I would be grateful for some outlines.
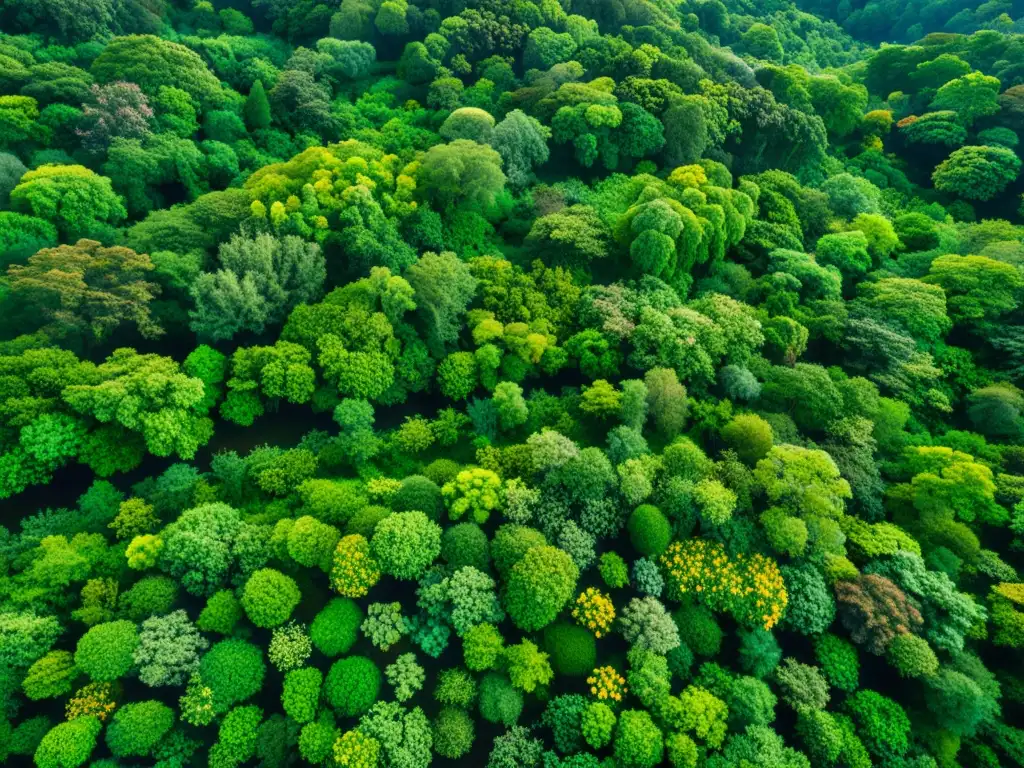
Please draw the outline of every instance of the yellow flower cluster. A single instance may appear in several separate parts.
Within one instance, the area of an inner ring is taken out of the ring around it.
[[[87,716],[97,717],[102,722],[113,712],[116,707],[114,684],[109,683],[90,683],[77,691],[75,695],[67,702],[65,713],[68,721]]]
[[[334,761],[336,765],[352,768],[374,768],[378,763],[380,748],[380,743],[372,737],[366,735],[357,729],[345,733],[336,740],[333,749]]]
[[[767,630],[776,625],[781,619],[788,602],[788,597],[780,570],[774,561],[760,554],[747,557],[741,554],[732,560],[720,543],[697,538],[671,544],[659,559],[667,576],[669,596],[679,600],[692,596],[706,603],[711,609],[731,612],[738,622],[748,625],[761,625]]]
[[[609,700],[616,702],[620,702],[627,691],[625,678],[619,674],[613,666],[603,666],[594,669],[592,675],[586,679],[590,688],[590,692],[602,701]]]
[[[381,574],[377,563],[371,555],[368,540],[360,534],[354,534],[343,537],[339,542],[334,554],[330,578],[332,588],[344,597],[356,598],[365,596],[379,580]]]
[[[573,618],[582,626],[593,632],[598,639],[608,632],[615,618],[615,609],[610,596],[593,587],[589,587],[577,597],[572,613]]]

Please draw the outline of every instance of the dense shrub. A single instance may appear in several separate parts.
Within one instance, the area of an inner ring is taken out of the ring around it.
[[[363,610],[352,600],[347,598],[334,598],[317,614],[310,626],[310,637],[314,646],[326,656],[333,657],[347,653],[357,640],[359,630],[364,618]]]
[[[360,715],[366,712],[378,697],[382,676],[377,666],[368,658],[361,656],[351,656],[336,661],[331,667],[324,682],[324,696],[328,703],[343,717],[351,717]]]

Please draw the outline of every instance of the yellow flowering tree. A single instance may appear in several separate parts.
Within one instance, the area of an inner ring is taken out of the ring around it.
[[[610,596],[593,587],[589,587],[577,597],[571,614],[577,623],[593,632],[598,639],[608,632],[615,618],[615,609]]]
[[[768,631],[780,621],[788,603],[788,597],[781,573],[776,562],[758,553],[748,557],[741,554],[731,559],[720,543],[696,538],[671,544],[658,560],[666,574],[669,597],[679,601],[692,596],[703,602],[713,610],[730,612],[737,621],[748,626],[761,626]]]
[[[590,693],[602,701],[621,702],[628,689],[627,688],[625,679],[613,666],[603,666],[594,669],[592,675],[587,678]]]
[[[353,534],[344,537],[340,540],[335,551],[330,576],[331,587],[344,597],[356,598],[365,596],[380,579],[380,568],[370,552],[369,542],[363,535]]]

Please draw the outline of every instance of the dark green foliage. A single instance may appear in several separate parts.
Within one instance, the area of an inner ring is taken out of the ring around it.
[[[671,539],[671,526],[667,518],[658,508],[651,505],[641,505],[634,510],[627,523],[627,527],[633,547],[642,556],[656,556],[665,550]]]
[[[381,672],[371,660],[362,656],[352,656],[337,661],[331,666],[324,683],[324,695],[328,703],[343,717],[352,717],[365,713],[377,699],[382,677]]]
[[[1024,732],[1015,727],[1024,690],[1012,651],[1024,646],[1024,361],[1020,136],[1024,136],[1021,4],[900,0],[728,2],[369,2],[162,3],[133,0],[8,0],[0,5],[0,450],[0,762],[35,761],[39,768],[130,765],[284,768],[293,761],[378,768],[427,768],[431,760],[496,768],[945,768],[1024,764]]]
[[[199,673],[203,681],[212,690],[212,704],[217,711],[225,712],[235,704],[242,702],[256,694],[261,688],[265,672],[265,665],[262,651],[256,646],[241,639],[228,639],[215,644],[210,649],[200,660]]]
[[[364,618],[364,613],[353,600],[346,598],[334,598],[317,614],[310,626],[310,638],[313,644],[320,652],[329,657],[333,657],[347,653],[357,640],[360,627]]]
[[[551,663],[557,674],[573,677],[587,676],[595,668],[597,655],[595,642],[592,633],[582,627],[561,623],[547,626],[544,631],[544,649],[551,655]]]
[[[515,724],[521,714],[523,706],[523,694],[513,687],[507,676],[496,673],[488,673],[480,680],[479,697],[479,710],[482,717],[489,722],[511,726]]]

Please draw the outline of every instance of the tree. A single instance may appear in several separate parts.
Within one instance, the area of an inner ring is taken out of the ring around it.
[[[610,230],[592,206],[577,204],[535,219],[525,243],[547,264],[564,265],[568,267],[586,267],[593,261],[601,259],[608,255],[610,244]]]
[[[385,676],[389,684],[394,688],[396,701],[405,702],[414,696],[416,692],[422,689],[425,678],[425,673],[422,667],[416,663],[416,656],[412,653],[406,653],[399,656],[393,664],[388,665],[385,669]]]
[[[34,757],[36,765],[40,768],[76,768],[86,763],[95,748],[97,738],[102,728],[102,723],[97,717],[86,716],[58,724],[45,734],[36,749]]]
[[[204,272],[197,277],[190,290],[196,307],[191,313],[193,331],[214,341],[230,338],[241,330],[260,334],[266,326],[281,323],[289,311],[298,304],[311,302],[319,297],[326,276],[325,261],[318,244],[305,242],[292,234],[279,238],[269,234],[261,234],[252,239],[237,235],[219,247],[221,269],[214,273]]]
[[[495,126],[489,141],[502,157],[504,170],[510,187],[516,190],[524,188],[533,178],[533,168],[543,164],[549,159],[548,140],[551,134],[549,129],[534,118],[527,115],[521,110],[516,109],[509,112],[502,121]]]
[[[139,643],[133,654],[133,661],[139,672],[139,679],[147,685],[156,687],[165,685],[182,686],[198,668],[200,655],[209,647],[208,641],[202,637],[183,610],[178,610],[164,616],[152,616],[142,623],[139,635]]]
[[[672,531],[671,524],[661,510],[654,506],[647,504],[638,506],[631,514],[627,524],[631,542],[634,548],[643,557],[660,555],[668,546],[672,537]]]
[[[266,669],[261,649],[245,640],[232,638],[218,642],[201,658],[198,674],[202,681],[211,691],[210,703],[215,713],[224,713],[234,706],[252,697],[261,689]]]
[[[251,130],[264,130],[270,127],[271,121],[270,105],[262,81],[257,79],[250,90],[244,105],[243,112],[246,123]]]
[[[501,155],[491,147],[465,139],[457,139],[447,144],[435,145],[428,150],[420,162],[418,173],[419,187],[442,206],[456,205],[464,202],[474,206],[486,207],[493,204],[496,197],[504,188],[506,177],[501,168]]]
[[[276,570],[267,568],[255,571],[246,582],[241,599],[242,606],[252,623],[261,628],[271,628],[279,626],[289,619],[292,612],[301,600],[301,594],[298,587],[292,578]]]
[[[930,106],[936,109],[954,111],[959,121],[969,128],[978,118],[994,114],[1000,110],[997,98],[1001,85],[998,79],[979,72],[970,72],[945,83],[937,90]]]
[[[945,160],[936,167],[931,177],[936,189],[972,200],[986,201],[995,197],[1017,178],[1021,167],[1021,160],[1012,150],[997,146],[967,146],[956,150]]]
[[[216,106],[224,97],[220,83],[198,54],[183,45],[158,38],[152,35],[131,35],[112,39],[92,64],[90,72],[99,83],[126,82],[137,84],[148,97],[156,96],[161,86],[177,87],[187,92],[192,98],[205,106]]]
[[[888,579],[877,575],[863,575],[852,581],[840,581],[835,586],[839,617],[855,642],[864,646],[869,652],[879,655],[884,653],[897,635],[907,633],[919,628],[923,622],[919,611],[908,599],[906,595]]]
[[[774,671],[775,679],[781,690],[783,700],[791,707],[799,713],[807,709],[824,710],[830,699],[828,683],[816,667],[800,663],[792,658],[788,658]]]
[[[378,523],[370,543],[372,555],[382,571],[397,578],[413,580],[420,578],[440,553],[441,528],[420,511],[394,513]]]
[[[528,550],[509,571],[504,598],[504,604],[513,622],[522,629],[530,631],[540,629],[553,621],[571,597],[579,574],[578,568],[566,553],[552,546],[536,546]]]
[[[160,740],[174,724],[175,714],[171,708],[157,701],[126,703],[116,711],[106,731],[106,741],[113,754],[118,757],[145,757],[150,755]]]
[[[946,254],[935,259],[923,281],[941,287],[945,292],[950,315],[954,322],[972,325],[978,325],[993,321],[1017,307],[1021,290],[1024,286],[1024,277],[1011,265],[981,256],[962,256],[954,254]]]
[[[322,671],[313,667],[303,667],[289,672],[285,675],[282,696],[282,705],[286,714],[299,723],[307,723],[312,721],[316,714],[320,697],[321,686],[323,679]]]
[[[115,138],[132,139],[146,139],[151,131],[151,123],[154,113],[145,95],[135,83],[119,81],[102,86],[94,84],[89,93],[89,100],[82,108],[81,127],[75,130],[82,139],[82,144],[85,149],[98,153],[104,152]]]
[[[459,759],[470,752],[475,736],[475,727],[472,719],[464,710],[449,706],[441,709],[435,720],[433,728],[433,746],[438,755],[450,759]]]
[[[745,51],[756,58],[762,59],[774,62],[782,62],[784,52],[778,34],[774,28],[760,23],[753,23],[742,36],[742,44]]]
[[[162,535],[164,545],[159,563],[162,570],[179,580],[189,593],[199,595],[211,595],[225,582],[233,560],[231,549],[241,528],[241,520],[237,511],[223,503],[212,503],[186,510],[177,520],[166,527]]]
[[[445,347],[457,340],[463,315],[473,297],[477,284],[468,267],[453,252],[433,253],[428,252],[407,269],[406,278],[414,290],[417,306],[416,313],[426,331],[426,340],[436,358],[443,356]]]
[[[145,279],[155,268],[150,258],[123,247],[103,248],[100,243],[92,240],[80,240],[75,244],[42,250],[30,257],[25,265],[12,265],[8,270],[11,293],[22,297],[51,324],[47,330],[57,338],[73,330],[92,340],[101,341],[110,335],[124,322],[133,322],[143,337],[155,338],[164,332],[151,315],[150,303],[159,292],[159,286]]]
[[[272,89],[268,92],[268,99],[274,115],[279,123],[295,132],[310,131],[319,134],[332,135],[336,133],[336,124],[330,110],[331,89],[324,83],[317,82],[311,72],[295,69],[288,69],[281,73]]]
[[[31,664],[22,682],[22,687],[27,697],[34,701],[62,696],[71,693],[75,678],[80,674],[74,663],[73,654],[67,651],[51,651]]]
[[[616,726],[613,746],[616,759],[627,768],[652,768],[662,762],[664,751],[663,733],[654,723],[649,714],[642,710],[626,710],[620,715]]]
[[[672,438],[681,431],[686,421],[687,411],[686,388],[680,383],[675,370],[664,368],[652,368],[644,375],[644,383],[647,388],[647,401],[650,412],[659,430],[667,437]]]
[[[377,699],[382,676],[379,669],[368,658],[361,656],[351,656],[335,662],[331,667],[324,682],[324,697],[337,712],[344,717],[358,716],[366,712]]]
[[[896,758],[904,754],[908,748],[908,737],[910,730],[910,722],[903,708],[895,702],[872,690],[860,690],[846,700],[846,708],[850,713],[856,725],[858,735],[871,754],[882,759]]]
[[[623,611],[619,621],[623,635],[633,648],[647,649],[661,655],[665,655],[680,645],[678,628],[662,604],[655,597],[633,598]]]
[[[528,693],[533,692],[539,686],[545,686],[552,680],[554,673],[548,660],[550,655],[543,652],[533,643],[528,640],[524,640],[519,644],[506,647],[504,651],[504,658],[506,669],[513,686]]]
[[[764,457],[772,448],[774,436],[770,423],[755,414],[738,414],[721,431],[722,439],[736,452],[740,459],[749,464],[754,464]]]
[[[135,662],[133,657],[140,640],[135,624],[125,619],[94,625],[78,641],[75,652],[75,663],[78,668],[96,682],[112,682],[126,675]]]
[[[80,165],[50,165],[41,166],[24,174],[9,196],[14,211],[22,211],[49,222],[56,227],[63,240],[94,237],[109,239],[113,227],[127,216],[122,198],[114,192],[110,180]]]
[[[310,626],[310,636],[313,644],[320,652],[329,657],[334,657],[348,652],[358,639],[358,630],[364,619],[363,611],[353,600],[346,598],[334,598],[318,613]]]
[[[483,144],[491,144],[495,125],[494,117],[485,110],[473,107],[463,107],[453,111],[445,120],[439,130],[440,135],[447,141],[453,141],[459,139],[464,139]]]

